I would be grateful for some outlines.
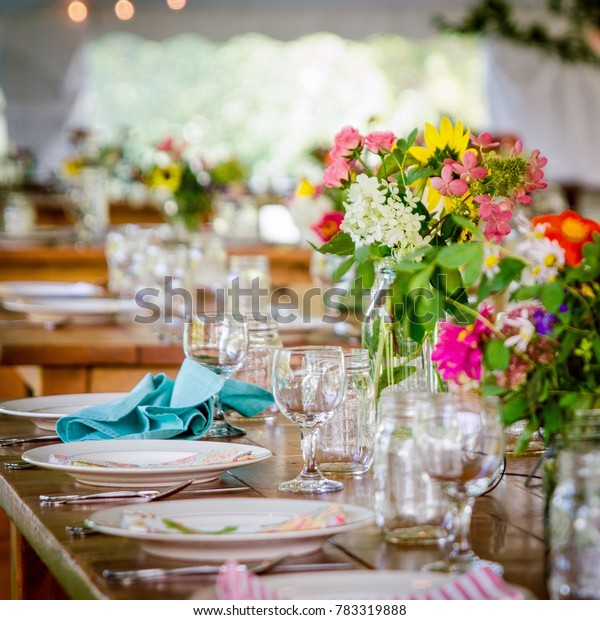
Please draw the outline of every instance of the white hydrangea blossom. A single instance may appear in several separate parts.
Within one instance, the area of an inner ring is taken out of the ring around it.
[[[424,245],[425,241],[420,233],[421,221],[426,217],[413,211],[417,201],[408,190],[405,198],[400,197],[398,184],[379,180],[375,177],[371,177],[361,173],[350,187],[345,205],[346,210],[344,219],[340,227],[342,231],[348,233],[357,247],[372,244],[381,244],[393,249],[395,255],[404,254]]]

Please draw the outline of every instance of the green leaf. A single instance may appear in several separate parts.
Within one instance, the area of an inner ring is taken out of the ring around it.
[[[535,299],[539,298],[541,285],[532,285],[530,286],[521,286],[511,295],[511,299],[514,300],[519,301],[531,299]]]
[[[485,347],[484,356],[486,367],[490,370],[504,370],[509,367],[510,359],[510,352],[502,340],[490,340]]]
[[[525,397],[516,397],[505,403],[503,410],[504,425],[507,426],[528,416],[526,414],[528,402]]]
[[[472,234],[474,238],[480,241],[484,241],[485,239],[484,235],[478,226],[473,222],[467,218],[463,216],[458,215],[454,214],[452,218],[456,225],[463,229],[468,230]]]
[[[490,285],[491,292],[497,292],[504,291],[513,281],[517,280],[525,266],[525,264],[522,260],[513,258],[503,258],[499,264],[499,271],[492,279]]]
[[[336,268],[332,274],[332,281],[338,281],[351,269],[355,262],[354,257],[350,257],[345,260]]]
[[[361,287],[365,289],[370,289],[373,285],[375,281],[375,268],[373,262],[365,261],[367,262],[357,263],[357,275],[361,282]]]
[[[407,378],[417,370],[414,366],[398,366],[393,369],[391,381],[388,380],[389,378],[385,372],[380,376],[378,389],[378,393],[381,393],[382,390],[389,385],[393,385],[397,384],[401,382]]]
[[[555,281],[541,286],[540,297],[541,301],[548,310],[553,313],[557,313],[560,306],[563,303],[565,296],[564,284],[560,281]]]
[[[347,255],[352,255],[354,252],[354,244],[349,234],[344,232],[338,232],[330,241],[319,247],[317,247],[312,244],[314,249],[324,254]]]
[[[437,258],[437,262],[441,265],[448,268],[459,268],[471,262],[476,262],[480,267],[483,260],[483,245],[479,243],[471,242],[460,243],[444,247],[440,251]]]

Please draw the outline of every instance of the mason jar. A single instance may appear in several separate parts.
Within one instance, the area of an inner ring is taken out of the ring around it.
[[[375,391],[372,373],[372,364],[367,349],[348,349],[344,351],[347,383],[344,399],[328,421],[320,427],[318,435],[316,457],[319,469],[326,475],[349,476],[361,475],[367,472],[372,465],[376,418]]]
[[[249,319],[248,324],[248,349],[246,357],[240,369],[233,374],[232,378],[258,386],[270,391],[273,357],[274,351],[282,346],[282,342],[279,332],[277,323],[270,317],[264,322]],[[277,404],[273,404],[261,412],[248,419],[255,420],[266,420],[274,418],[278,412]],[[238,413],[230,412],[235,417],[241,417]]]
[[[448,530],[451,524],[445,522],[450,507],[449,501],[438,483],[425,475],[420,463],[413,427],[417,399],[428,395],[415,392],[406,392],[396,389],[385,388],[381,393],[378,405],[379,424],[375,438],[374,463],[375,511],[376,523],[388,541],[400,544],[434,544],[448,537]]]

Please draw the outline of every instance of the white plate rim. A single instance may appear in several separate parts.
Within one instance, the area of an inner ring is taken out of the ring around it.
[[[367,507],[344,503],[338,503],[343,509],[357,513],[359,516],[350,522],[329,527],[266,533],[218,534],[185,534],[150,532],[139,532],[116,526],[102,524],[102,520],[113,515],[117,516],[127,510],[148,512],[160,516],[167,516],[182,508],[188,514],[195,507],[207,510],[214,506],[217,512],[226,513],[238,505],[240,511],[245,506],[248,511],[255,505],[267,513],[269,506],[297,505],[297,510],[292,514],[299,514],[316,509],[320,505],[335,503],[312,500],[273,498],[207,498],[203,499],[168,500],[152,505],[127,505],[100,510],[92,513],[85,520],[85,524],[103,533],[146,541],[170,543],[199,543],[217,545],[224,543],[259,543],[303,539],[328,538],[335,535],[370,525],[374,519],[374,512]],[[307,507],[302,508],[300,504]]]
[[[325,581],[323,572],[313,572],[272,575],[265,575],[260,577],[261,583],[271,589],[279,591],[287,587],[294,588],[297,592],[293,600],[325,600],[339,592],[338,587],[342,587],[346,591],[351,592],[355,588],[360,592],[363,587],[369,588],[372,583],[378,594],[383,589],[389,589],[385,582],[389,582],[390,595],[399,598],[422,593],[434,588],[439,587],[456,579],[457,575],[403,570],[363,570],[341,571],[327,571]],[[528,590],[522,586],[507,582],[507,585],[520,591],[526,599],[535,599],[534,595]],[[318,592],[323,588],[328,588],[330,596],[320,599],[310,596],[316,585]],[[395,600],[393,599],[381,599],[365,596],[358,599],[331,599],[334,600]]]
[[[44,297],[60,299],[67,299],[91,297],[97,297],[103,294],[104,290],[101,286],[86,282],[51,281],[35,280],[17,280],[15,281],[0,281],[0,297],[12,296],[17,297],[33,298]],[[36,288],[42,290],[46,289],[46,292],[35,292]]]
[[[96,297],[73,298],[40,298],[34,301],[24,300],[4,300],[2,303],[7,310],[24,313],[29,315],[46,317],[50,316],[67,317],[110,316],[119,314],[136,312],[140,310],[139,306],[132,300]]]
[[[0,402],[0,414],[4,414],[31,419],[57,419],[70,414],[66,413],[40,412],[33,411],[23,408],[17,408],[21,402],[26,408],[28,402],[30,407],[33,407],[35,402],[40,402],[45,401],[49,403],[45,407],[60,406],[67,406],[73,404],[78,404],[81,400],[81,408],[88,407],[97,404],[103,403],[122,398],[128,394],[127,392],[98,392],[94,393],[68,394],[31,397],[19,399],[14,399]],[[67,402],[69,401],[75,401],[75,403]]]
[[[257,463],[267,459],[272,455],[271,451],[262,447],[238,443],[175,439],[139,439],[135,440],[111,439],[109,440],[100,440],[50,444],[28,450],[21,455],[21,459],[43,468],[57,470],[70,475],[86,474],[101,478],[123,477],[150,478],[167,475],[223,472],[234,468]],[[256,457],[250,460],[223,462],[185,467],[143,468],[94,468],[47,462],[50,454],[59,453],[66,456],[85,455],[87,448],[87,453],[95,453],[103,451],[134,451],[143,448],[142,452],[160,451],[169,452],[170,447],[174,453],[185,452],[198,452],[219,447],[223,449],[233,447],[245,448],[255,451]],[[46,455],[46,461],[37,455]]]

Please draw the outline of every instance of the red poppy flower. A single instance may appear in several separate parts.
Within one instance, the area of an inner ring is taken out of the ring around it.
[[[531,219],[534,226],[540,224],[545,225],[544,235],[551,240],[556,240],[565,252],[565,259],[567,263],[572,266],[578,265],[582,259],[582,246],[592,241],[594,232],[600,233],[600,224],[593,220],[582,217],[574,211],[568,210],[559,215],[550,215],[538,216]]]

